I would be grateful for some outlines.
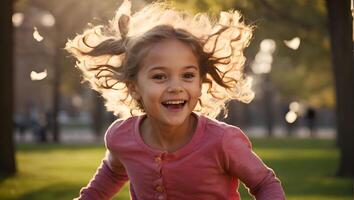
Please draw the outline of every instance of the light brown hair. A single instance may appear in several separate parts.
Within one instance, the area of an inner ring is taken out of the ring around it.
[[[237,99],[246,102],[253,98],[253,94],[243,74],[243,64],[245,59],[242,51],[248,45],[251,35],[251,28],[244,25],[243,23],[234,21],[239,15],[235,11],[221,14],[225,17],[213,25],[208,21],[209,25],[215,28],[210,29],[210,33],[194,33],[190,32],[185,28],[181,27],[181,21],[186,23],[205,23],[206,15],[200,15],[194,18],[160,3],[154,3],[138,12],[137,18],[144,14],[146,15],[152,12],[161,17],[165,14],[171,17],[180,17],[179,22],[172,23],[160,22],[148,29],[135,35],[131,34],[131,29],[137,27],[129,26],[135,15],[128,17],[129,13],[120,13],[116,20],[116,34],[106,35],[101,33],[102,27],[95,27],[76,37],[73,41],[69,41],[66,48],[68,51],[78,58],[77,67],[83,71],[85,80],[89,81],[94,89],[100,92],[106,100],[106,104],[108,108],[118,114],[120,110],[112,109],[114,99],[108,94],[120,93],[119,98],[115,99],[116,103],[126,105],[129,109],[130,115],[134,115],[134,111],[139,111],[144,112],[143,108],[140,102],[136,102],[129,94],[126,84],[135,80],[139,69],[140,62],[152,45],[165,40],[172,39],[176,39],[190,46],[198,60],[200,69],[200,75],[202,80],[204,93],[200,99],[198,104],[196,110],[212,117],[214,117],[225,107],[225,103],[232,99]],[[190,27],[191,30],[199,27]],[[227,17],[230,21],[224,21]]]

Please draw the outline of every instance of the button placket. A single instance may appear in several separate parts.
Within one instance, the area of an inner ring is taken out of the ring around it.
[[[162,157],[160,156],[156,156],[155,159],[155,163],[160,164],[161,164],[162,161]]]
[[[163,161],[161,156],[160,155],[156,155],[154,158],[154,162],[156,167],[155,166],[156,174],[159,176],[157,177],[162,177],[162,161]]]
[[[166,199],[166,192],[164,187],[163,184],[162,170],[165,159],[167,154],[166,153],[163,153],[156,155],[154,159],[155,165],[156,163],[156,167],[157,173],[159,178],[154,181],[154,184],[153,182],[155,193],[156,191],[155,198],[158,200],[162,200]]]
[[[164,192],[164,187],[161,185],[157,185],[155,188],[156,191],[162,193]]]
[[[153,182],[155,193],[156,191],[155,195],[155,198],[158,199],[166,199],[166,192],[164,187],[163,184],[162,178],[160,178]]]
[[[167,196],[164,190],[163,192],[159,192],[155,194],[155,198],[158,200],[162,200],[167,199]]]

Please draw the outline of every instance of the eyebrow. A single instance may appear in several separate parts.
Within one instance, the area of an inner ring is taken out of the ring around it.
[[[168,67],[162,66],[155,66],[151,68],[147,71],[149,72],[155,70],[163,70],[167,68]],[[198,70],[198,67],[193,65],[189,65],[182,68],[185,69],[193,69]]]

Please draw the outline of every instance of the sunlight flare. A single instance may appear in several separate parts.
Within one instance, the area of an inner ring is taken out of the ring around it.
[[[274,40],[272,39],[265,39],[260,43],[260,47],[258,52],[255,57],[255,59],[251,66],[252,71],[256,74],[267,74],[271,72],[272,65],[273,59],[273,55],[272,55],[276,49],[276,44]]]
[[[46,13],[42,15],[41,20],[41,24],[46,27],[52,27],[54,26],[56,22],[54,17],[51,13],[47,12]]]
[[[290,124],[295,122],[297,118],[297,114],[293,111],[290,111],[286,114],[285,118],[288,123],[290,123]]]
[[[12,16],[12,22],[15,27],[17,27],[21,26],[24,20],[24,14],[22,13],[14,13]]]
[[[298,112],[300,109],[300,104],[298,102],[294,101],[295,102],[291,102],[289,106],[289,109],[294,112]]]

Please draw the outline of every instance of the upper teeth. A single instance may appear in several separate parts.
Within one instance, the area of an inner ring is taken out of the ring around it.
[[[185,102],[182,100],[178,100],[176,101],[167,101],[163,103],[165,104],[181,104]]]

